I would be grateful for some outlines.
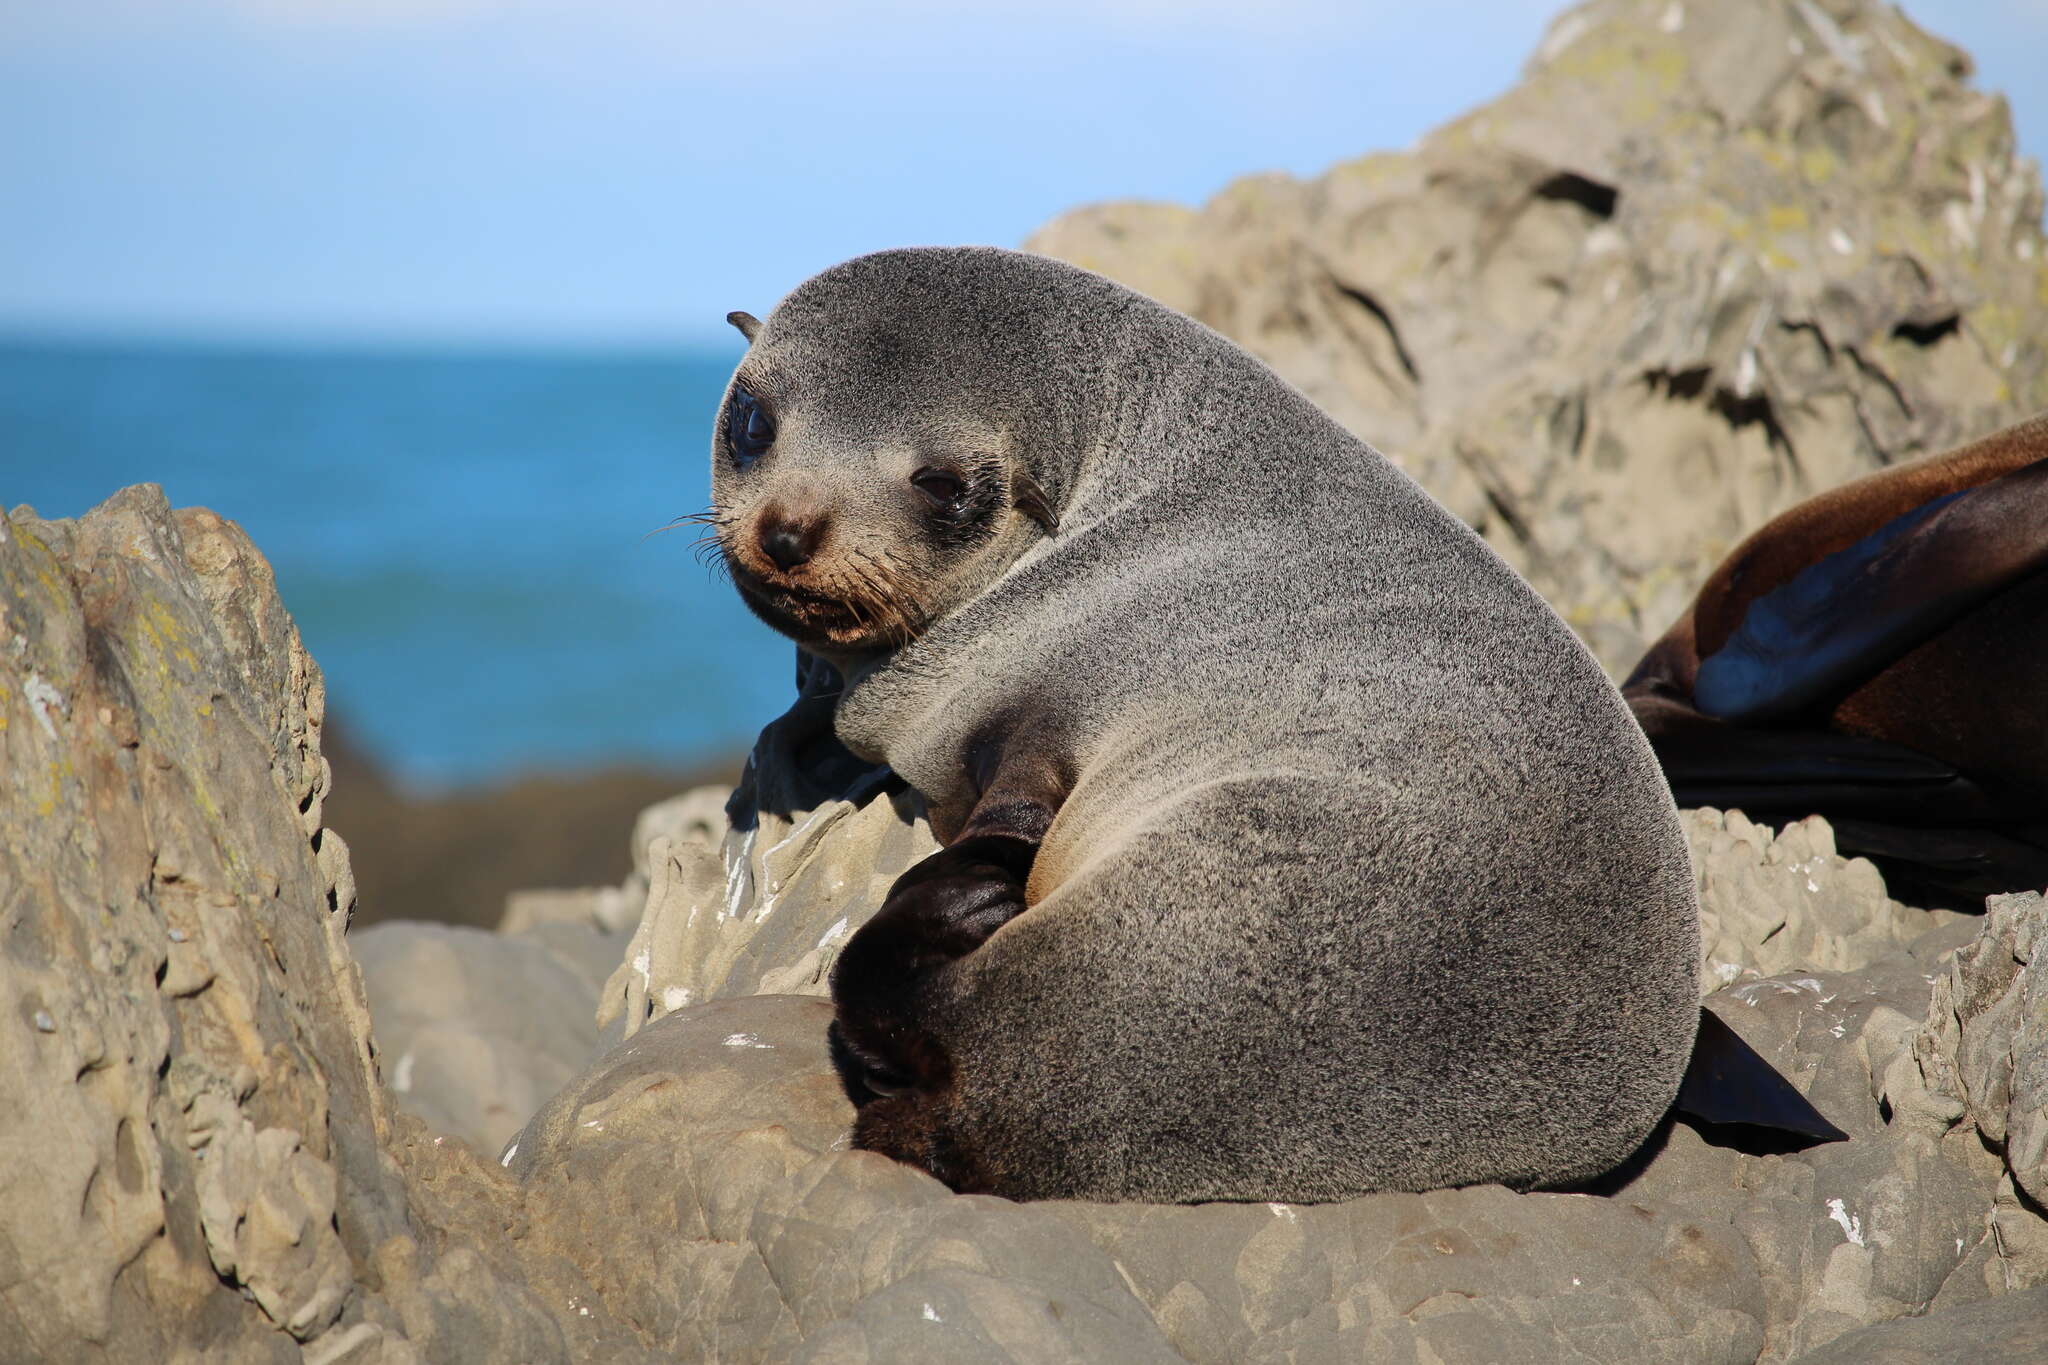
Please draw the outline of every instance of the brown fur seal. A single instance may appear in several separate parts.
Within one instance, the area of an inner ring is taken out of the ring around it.
[[[1753,816],[1828,816],[1844,850],[1877,857],[1896,880],[1965,897],[2048,885],[2048,653],[2048,415],[1934,458],[1881,471],[1801,503],[1752,534],[1710,575],[1694,602],[1637,666],[1623,688],[1683,805],[1738,806]]]
[[[889,763],[926,798],[944,848],[906,873],[836,965],[836,1049],[859,1109],[856,1144],[921,1165],[957,1188],[1024,1198],[1314,1200],[1495,1181],[1526,1188],[1586,1179],[1626,1158],[1670,1108],[1695,1037],[1698,928],[1688,853],[1655,760],[1615,690],[1570,630],[1476,535],[1252,356],[1200,324],[1096,275],[1044,258],[988,249],[920,249],[863,256],[805,282],[763,323],[734,315],[750,339],[714,439],[714,520],[737,587],[758,614],[844,674],[835,728],[854,752]]]

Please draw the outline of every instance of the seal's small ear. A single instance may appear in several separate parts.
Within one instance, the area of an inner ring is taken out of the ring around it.
[[[743,334],[750,343],[754,341],[758,335],[761,325],[760,321],[745,311],[733,311],[726,314],[726,320]]]
[[[1058,522],[1042,489],[1028,474],[1018,474],[1013,483],[1014,507],[1020,512],[1039,524],[1047,535],[1057,534]]]

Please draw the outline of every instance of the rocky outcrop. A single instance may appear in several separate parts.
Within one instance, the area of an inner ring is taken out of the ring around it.
[[[1965,917],[1946,910],[1925,910],[1890,899],[1880,871],[1866,859],[1839,857],[1829,823],[1816,815],[1776,830],[1750,821],[1741,812],[1703,808],[1679,812],[1689,840],[1701,910],[1703,994],[1754,977],[1818,968],[1838,972],[1857,971],[1912,943],[1930,929]]]
[[[737,789],[721,810],[701,795],[649,811],[635,831],[635,863],[648,888],[641,917],[625,960],[607,983],[598,1017],[603,1024],[619,1019],[629,1036],[647,1021],[695,1002],[727,996],[781,992],[823,995],[831,965],[851,932],[878,909],[890,885],[903,870],[936,849],[920,800],[890,770],[861,762],[841,746],[831,731],[831,698],[838,684],[821,665],[809,665],[792,709],[764,730]]]
[[[1678,1124],[1593,1192],[1516,1194],[1490,1187],[1306,1206],[1021,1204],[952,1194],[920,1172],[845,1146],[848,1111],[824,1052],[822,987],[837,948],[931,841],[913,796],[831,740],[821,676],[765,737],[737,794],[693,794],[647,813],[624,887],[516,897],[500,938],[400,929],[361,942],[376,979],[367,997],[345,931],[355,891],[347,851],[325,825],[322,691],[260,558],[234,525],[135,488],[74,523],[10,513],[0,541],[0,1021],[14,1033],[0,1057],[0,1358],[406,1361],[1372,1358],[1391,1361],[1920,1359],[1947,1347],[1984,1359],[2027,1358],[2048,1273],[2044,900],[2002,897],[1983,918],[1933,916],[1893,902],[1869,865],[1839,858],[1819,821],[1768,834],[1732,812],[1687,817],[1708,916],[1706,1002],[1852,1136],[1848,1142],[1760,1156]],[[1824,0],[1723,5],[1596,3],[1561,19],[1522,88],[1402,157],[1369,160],[1313,183],[1255,181],[1200,214],[1109,209],[1058,229],[1266,352],[1498,538],[1615,661],[1743,525],[1856,467],[1939,445],[2041,398],[2039,200],[1996,105],[1961,85],[1961,61],[1889,11]]]
[[[319,749],[324,688],[276,594],[269,568],[236,526],[200,509],[173,512],[155,487],[128,489],[78,521],[43,521],[22,507],[0,522],[0,1023],[0,1150],[6,1153],[0,1213],[0,1357],[38,1360],[169,1359],[274,1360],[374,1360],[563,1358],[586,1331],[578,1318],[532,1293],[509,1250],[501,1266],[452,1244],[420,1211],[378,1080],[363,989],[343,936],[355,895],[347,850],[321,823],[328,771]]]
[[[1885,464],[1938,452],[2048,407],[2048,258],[2037,169],[2017,154],[2004,100],[1970,88],[1968,56],[1919,30],[1894,7],[1856,0],[1596,0],[1557,19],[1514,90],[1399,153],[1369,155],[1306,181],[1272,173],[1237,181],[1201,208],[1122,202],[1076,210],[1045,226],[1026,245],[1120,279],[1200,318],[1259,355],[1485,534],[1577,628],[1612,671],[1629,668],[1739,538],[1794,502]]]
[[[1968,1116],[1984,1143],[2002,1155],[2005,1167],[1990,1218],[2000,1248],[2001,1273],[2010,1285],[2048,1283],[2048,1229],[2041,1216],[2048,1207],[2048,959],[2048,919],[2040,893],[1991,899],[1982,933],[1935,980],[1927,1030],[1918,1041],[1918,1064],[1936,1097]]]

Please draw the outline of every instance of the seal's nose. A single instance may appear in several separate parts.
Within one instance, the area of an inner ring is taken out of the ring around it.
[[[764,554],[783,572],[789,572],[808,562],[815,553],[823,539],[826,525],[822,518],[795,522],[777,518],[772,520],[765,520],[759,535],[759,544]]]

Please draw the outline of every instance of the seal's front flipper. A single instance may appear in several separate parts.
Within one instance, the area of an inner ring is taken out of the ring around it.
[[[907,1090],[941,1091],[951,1084],[951,1062],[943,1043],[925,1024],[927,993],[935,976],[972,951],[1025,908],[1024,887],[1036,846],[1009,836],[989,835],[962,841],[926,857],[898,878],[879,911],[851,937],[833,967],[830,984],[836,1019],[828,1042],[848,1095],[857,1106]]]
[[[2042,459],[1982,485],[1950,492],[1900,515],[1854,543],[1811,564],[1749,603],[1737,628],[1716,648],[1703,651],[1692,687],[1692,700],[1702,713],[1734,721],[1781,720],[1853,688],[1981,602],[2048,566],[2048,459]]]
[[[1782,1135],[1797,1135],[1788,1145],[1793,1148],[1846,1139],[1848,1135],[1828,1121],[1781,1075],[1711,1011],[1703,1007],[1695,1047],[1673,1108],[1680,1118],[1715,1129],[1736,1126],[1767,1131],[1759,1134],[1729,1134],[1736,1146],[1753,1145],[1746,1138],[1778,1139],[1777,1150],[1787,1145]]]

